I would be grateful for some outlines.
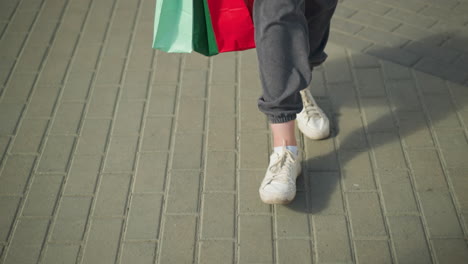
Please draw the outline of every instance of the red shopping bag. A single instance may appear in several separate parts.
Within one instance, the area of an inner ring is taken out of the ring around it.
[[[210,12],[213,30],[215,35],[219,52],[237,51],[255,48],[254,31],[254,27],[252,17],[252,10],[253,0],[208,0],[208,4]]]

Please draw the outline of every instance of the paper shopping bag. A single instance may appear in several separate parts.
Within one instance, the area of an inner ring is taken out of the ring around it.
[[[254,34],[254,26],[250,8],[253,1],[251,0],[207,0],[208,4],[213,28],[219,52],[238,51],[253,48],[255,47]]]
[[[193,0],[157,0],[156,4],[153,37],[153,47],[167,52],[188,53],[193,52]]]
[[[209,11],[207,0],[194,0],[193,5],[194,14],[193,29],[193,46],[194,50],[204,55],[209,56],[215,55],[219,53],[211,21],[211,17]]]

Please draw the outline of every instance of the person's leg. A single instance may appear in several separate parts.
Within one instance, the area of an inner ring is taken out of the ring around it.
[[[300,91],[306,89],[311,80],[311,69],[309,64],[310,52],[310,46],[309,26],[306,17],[304,0],[255,0],[253,14],[255,28],[255,35],[260,75],[263,91],[262,95],[258,101],[258,107],[269,119],[271,126],[275,147],[283,145],[282,149],[273,153],[270,157],[270,163],[259,190],[262,200],[267,203],[288,203],[294,199],[296,191],[295,181],[301,170],[300,160],[301,156],[293,153],[285,146],[297,146],[294,130],[294,121],[303,108]]]
[[[278,135],[285,136],[287,141],[293,141],[294,134],[279,133],[287,129],[281,127],[287,122],[295,119],[300,112],[299,129],[308,137],[314,139],[321,139],[327,137],[329,133],[329,122],[322,110],[316,105],[310,93],[298,93],[308,87],[312,77],[311,72],[313,67],[319,65],[326,60],[327,55],[324,51],[328,38],[331,18],[335,10],[338,0],[255,0],[253,11],[258,60],[263,93],[258,102],[259,110],[266,114],[271,124],[279,124],[271,127],[274,139],[279,137]],[[274,147],[280,146],[282,142],[274,140]],[[303,99],[305,103],[314,102],[303,109]]]
[[[310,51],[308,58],[311,70],[325,61],[327,57],[327,55],[324,50],[327,43],[330,29],[330,20],[336,8],[337,0],[306,0],[305,5],[305,16],[308,23],[309,35],[308,34]],[[330,133],[330,122],[323,110],[317,105],[309,89],[305,89],[300,91],[303,102],[303,109],[297,116],[297,124],[301,132],[310,139],[318,140],[323,139],[328,137]]]
[[[255,36],[259,66],[260,78],[262,84],[263,92],[258,101],[259,110],[267,116],[271,124],[285,123],[296,119],[296,114],[302,110],[302,103],[299,91],[307,87],[311,80],[311,71],[308,63],[309,47],[309,42],[307,21],[305,17],[305,0],[255,0],[254,5],[253,16],[255,27]],[[272,132],[275,133],[275,127]]]
[[[299,91],[307,87],[311,80],[311,73],[308,61],[309,50],[307,24],[305,17],[304,0],[255,0],[253,14],[260,75],[263,90],[263,94],[258,101],[258,108],[268,117],[272,131],[275,150],[270,157],[270,163],[264,178],[259,189],[260,196],[263,202],[273,204],[281,204],[288,203],[294,199],[296,192],[295,181],[301,170],[300,155],[297,155],[296,140],[294,131],[296,115],[302,110],[302,102]]]
[[[328,41],[330,26],[330,22],[336,8],[338,0],[306,0],[305,5],[305,16],[307,21],[309,32],[309,42],[310,52],[308,58],[311,69],[323,63],[326,59],[327,55],[324,50]]]
[[[284,123],[280,123],[270,124],[273,136],[273,143],[274,147],[283,146],[281,145],[292,146],[296,146],[297,144],[295,136],[295,124],[294,120],[289,121]]]

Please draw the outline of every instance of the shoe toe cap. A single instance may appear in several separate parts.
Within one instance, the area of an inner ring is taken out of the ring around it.
[[[287,203],[293,200],[296,192],[296,188],[295,184],[290,184],[282,183],[273,182],[261,187],[259,191],[262,200],[266,203]]]

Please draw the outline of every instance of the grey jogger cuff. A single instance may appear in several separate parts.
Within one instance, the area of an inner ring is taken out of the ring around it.
[[[268,120],[269,118],[270,123],[274,124],[279,123],[285,123],[296,119],[296,114],[287,114],[285,115],[281,115],[277,116],[271,115],[267,115]]]

